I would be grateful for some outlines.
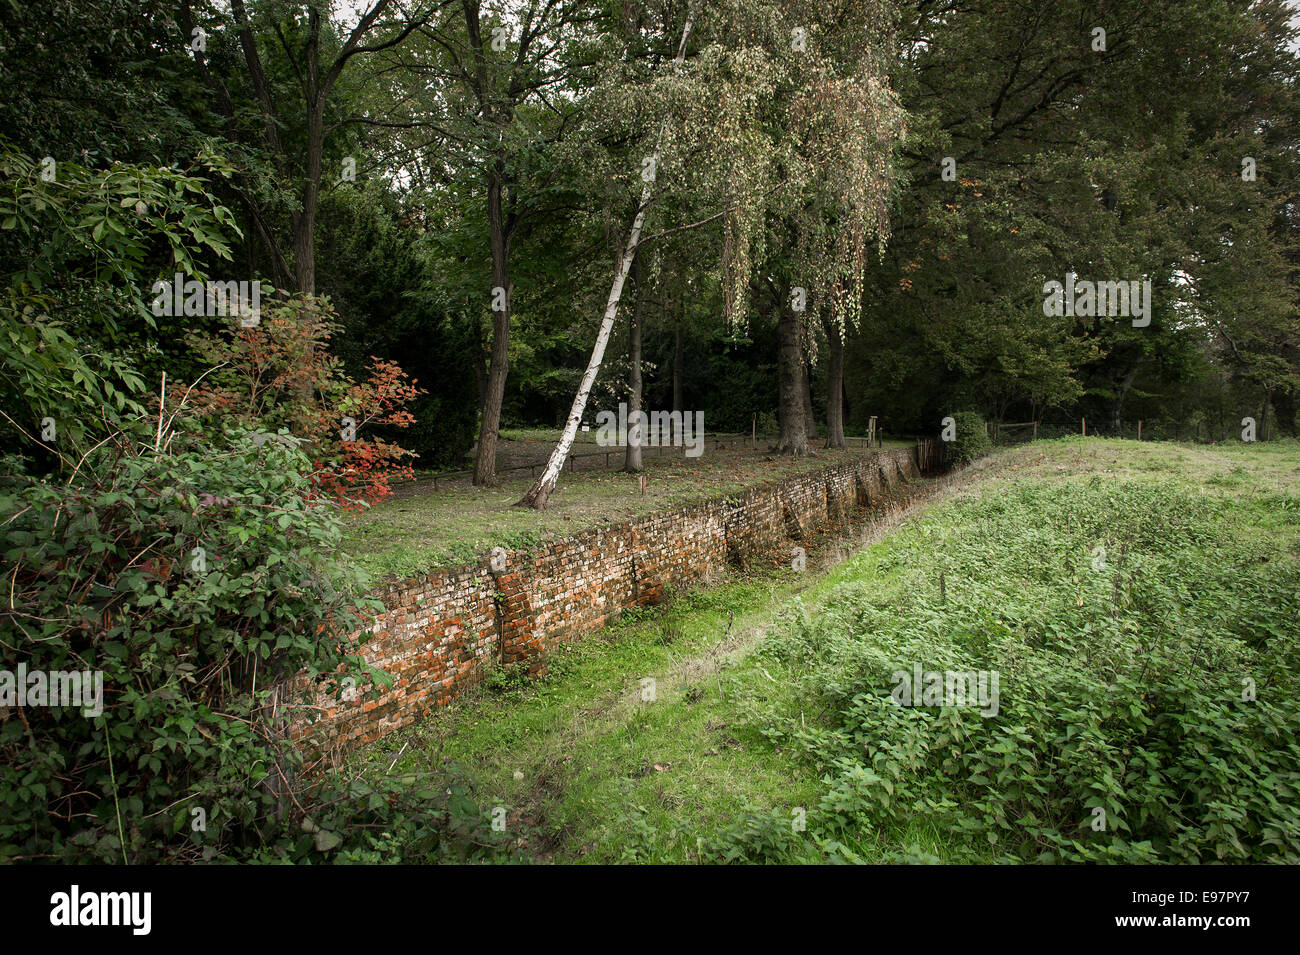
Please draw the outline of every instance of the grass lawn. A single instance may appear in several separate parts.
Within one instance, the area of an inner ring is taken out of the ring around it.
[[[663,609],[626,614],[619,624],[553,654],[548,678],[529,684],[502,668],[493,683],[355,757],[356,772],[437,775],[454,768],[486,811],[503,806],[509,821],[501,851],[538,861],[902,861],[1298,861],[1300,834],[1294,799],[1300,775],[1295,699],[1300,663],[1300,444],[1193,446],[1071,438],[1001,450],[973,466],[968,480],[922,504],[920,514],[875,542],[823,548],[807,570],[735,575],[719,586],[680,595]],[[889,671],[907,660],[1002,671],[1002,716],[984,720],[975,711],[889,706]],[[1237,700],[1244,674],[1259,685],[1257,703]],[[1100,807],[1111,826],[1097,833],[1087,825]]]
[[[724,440],[721,448],[711,443],[700,457],[685,458],[678,449],[661,457],[649,448],[644,457],[646,488],[642,494],[638,475],[621,473],[622,451],[612,454],[608,471],[602,458],[587,461],[575,472],[565,471],[545,511],[512,507],[533,484],[527,472],[514,472],[496,488],[477,488],[466,479],[455,481],[440,480],[436,491],[427,477],[395,488],[394,497],[347,520],[347,550],[372,576],[411,576],[437,567],[464,563],[499,546],[510,550],[606,524],[612,524],[780,480],[796,473],[824,468],[856,457],[865,452],[818,449],[813,457],[791,458],[768,453],[761,442],[758,450]],[[556,436],[543,437],[513,442],[507,453],[510,461],[545,461]],[[885,441],[885,447],[904,447],[907,443]]]

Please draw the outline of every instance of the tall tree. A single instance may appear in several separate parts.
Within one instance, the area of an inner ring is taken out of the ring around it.
[[[523,233],[555,208],[557,182],[562,182],[568,155],[562,142],[577,132],[582,122],[581,90],[605,14],[593,0],[516,0],[488,5],[478,0],[449,0],[436,18],[421,26],[418,49],[397,52],[383,71],[407,69],[408,90],[401,103],[407,112],[367,121],[402,132],[398,156],[420,157],[423,175],[484,206],[489,283],[478,298],[491,317],[491,333],[482,385],[481,414],[473,480],[477,486],[496,483],[495,466],[501,417],[510,361],[510,337],[517,294],[511,255]]]
[[[725,227],[721,263],[727,316],[743,325],[755,255],[760,251],[763,226],[772,196],[783,191],[798,195],[798,187],[824,173],[823,167],[845,153],[870,159],[854,178],[863,200],[862,232],[884,229],[892,143],[901,131],[901,114],[884,78],[888,47],[876,20],[884,11],[872,4],[862,4],[861,21],[837,7],[810,11],[807,4],[736,0],[701,12],[706,27],[700,49],[689,70],[682,70],[695,11],[688,11],[673,70],[668,74],[679,102],[689,93],[698,112],[700,102],[716,104],[707,124],[672,123],[674,153],[687,146],[694,166],[725,175],[710,183],[724,199],[724,206],[707,219],[721,219]],[[562,435],[544,472],[519,504],[544,508],[570,449],[601,362],[627,273],[638,248],[654,181],[664,158],[669,122],[660,122],[653,152],[642,163],[644,187],[613,282],[596,343]],[[852,42],[864,51],[857,74],[838,78],[807,40],[823,29],[857,33]],[[859,141],[851,144],[836,143],[800,154],[790,138],[772,130],[782,120],[801,133],[837,123]],[[827,117],[848,106],[854,115],[839,122]]]
[[[258,4],[251,13],[244,0],[230,0],[229,14],[211,2],[195,11],[190,0],[180,0],[177,19],[181,41],[192,50],[194,64],[228,122],[230,139],[238,139],[241,105],[230,90],[251,88],[262,145],[270,156],[278,181],[293,195],[287,248],[273,222],[270,212],[252,184],[246,184],[241,191],[257,231],[272,258],[278,281],[292,280],[293,290],[310,296],[316,289],[315,224],[325,174],[324,157],[327,138],[344,120],[327,123],[327,109],[336,103],[334,94],[345,71],[354,58],[396,48],[431,17],[442,0],[420,3],[409,15],[393,0],[374,0],[340,40],[329,17],[329,8],[316,4]],[[215,64],[208,52],[209,39],[225,31],[232,32],[238,43],[243,70],[235,68],[234,57]],[[279,83],[266,66],[269,59],[291,71],[293,83]]]
[[[635,302],[629,316],[629,359],[628,422],[639,421],[642,410],[643,386],[642,363],[642,341],[643,319],[647,295],[642,283],[643,271],[643,262],[638,258],[633,267]],[[635,473],[642,470],[642,448],[647,438],[644,428],[639,425],[635,428],[629,427],[623,471]]]
[[[661,126],[658,140],[648,163],[641,168],[652,171],[649,176],[642,175],[644,183],[639,204],[628,231],[626,245],[617,263],[602,321],[590,359],[572,406],[561,437],[536,483],[518,504],[540,509],[546,506],[577,433],[589,394],[597,376],[622,295],[623,288],[639,247],[647,209],[653,193],[653,184],[658,166],[663,154],[663,144],[666,128]],[[674,66],[679,68],[684,61],[695,13],[693,7],[687,14]]]

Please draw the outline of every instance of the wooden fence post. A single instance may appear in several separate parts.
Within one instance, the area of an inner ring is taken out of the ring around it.
[[[1082,435],[1086,437],[1086,417],[1082,418],[1081,419]]]
[[[1141,442],[1142,428],[1142,421],[1143,420],[1139,419],[1137,429],[1137,440]]]

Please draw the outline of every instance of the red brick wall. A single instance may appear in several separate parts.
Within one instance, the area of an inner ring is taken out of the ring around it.
[[[363,653],[367,662],[393,676],[394,684],[375,696],[369,686],[358,688],[356,701],[340,701],[318,688],[313,704],[294,711],[318,713],[316,720],[294,719],[294,735],[316,750],[349,749],[411,723],[433,707],[448,704],[460,691],[481,681],[490,666],[524,662],[533,676],[545,672],[546,651],[562,642],[578,639],[614,620],[627,607],[660,601],[669,590],[699,581],[730,563],[743,565],[758,558],[790,561],[792,542],[847,519],[855,507],[869,503],[907,477],[917,477],[915,451],[909,448],[880,452],[726,498],[713,500],[552,541],[540,550],[508,552],[503,571],[493,571],[488,555],[473,564],[439,570],[407,580],[392,580],[377,595],[387,609],[374,623]],[[295,680],[299,699],[307,686]]]

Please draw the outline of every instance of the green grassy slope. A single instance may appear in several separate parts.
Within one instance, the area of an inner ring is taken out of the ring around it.
[[[680,597],[664,611],[633,618],[554,655],[548,679],[524,686],[508,674],[411,730],[386,740],[358,760],[366,773],[436,774],[454,768],[482,806],[505,809],[507,845],[540,861],[1300,861],[1300,720],[1296,705],[1300,657],[1300,444],[1198,447],[1075,438],[1005,450],[977,464],[968,481],[882,540],[826,567],[739,578]],[[998,715],[967,706],[897,706],[893,673],[913,667],[999,673]]]

